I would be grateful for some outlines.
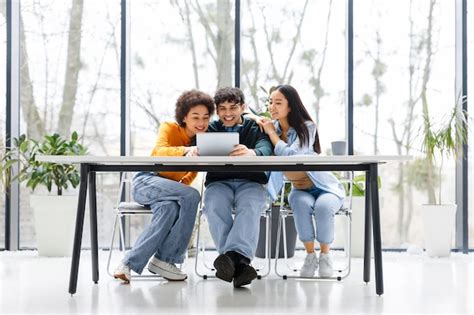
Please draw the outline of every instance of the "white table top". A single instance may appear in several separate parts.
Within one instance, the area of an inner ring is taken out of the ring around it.
[[[162,157],[140,156],[56,156],[46,155],[42,156],[38,155],[36,161],[69,164],[77,164],[84,163],[108,165],[109,164],[140,164],[151,165],[155,164],[174,165],[256,165],[260,164],[269,165],[292,165],[296,164],[313,165],[336,164],[348,164],[346,165],[377,163],[396,162],[402,162],[412,160],[413,156],[385,155],[372,156],[368,155],[360,155],[320,156],[299,155],[293,156],[269,156],[247,157],[213,156],[185,157]]]

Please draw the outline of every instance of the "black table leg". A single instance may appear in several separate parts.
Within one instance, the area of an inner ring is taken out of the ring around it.
[[[98,283],[99,278],[98,259],[98,243],[97,220],[97,211],[96,188],[96,173],[93,171],[89,171],[89,199],[90,221],[91,243],[92,272],[92,278],[94,283]]]
[[[378,177],[377,164],[370,164],[371,174],[371,186],[372,212],[374,247],[374,255],[376,288],[376,292],[378,295],[382,295],[384,291],[383,284],[382,253],[381,244],[380,210],[379,207],[379,198],[377,178]]]
[[[84,221],[85,212],[85,208],[87,193],[87,185],[89,169],[89,165],[86,163],[80,165],[80,186],[78,200],[78,204],[76,218],[76,222],[74,240],[72,258],[70,275],[69,288],[69,292],[71,295],[76,293],[79,264],[80,258],[82,238]]]
[[[366,172],[365,191],[365,216],[364,239],[364,266],[363,281],[367,283],[370,281],[370,275],[371,253],[371,229],[372,203],[371,184],[370,177],[372,172],[368,171]]]

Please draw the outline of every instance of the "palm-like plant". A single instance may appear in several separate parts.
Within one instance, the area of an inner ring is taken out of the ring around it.
[[[462,152],[462,146],[467,143],[468,129],[468,123],[467,125],[468,116],[466,111],[456,104],[451,111],[449,115],[436,126],[431,122],[430,118],[425,115],[423,116],[424,122],[424,128],[422,145],[422,149],[426,156],[427,163],[434,165],[437,157],[440,157],[440,166],[438,170],[439,174],[436,178],[438,181],[438,199],[434,198],[434,204],[441,204],[442,174],[444,159],[451,157],[458,157]]]

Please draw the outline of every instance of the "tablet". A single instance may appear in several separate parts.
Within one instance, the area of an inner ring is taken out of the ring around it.
[[[204,133],[196,133],[196,143],[199,151],[199,155],[204,156],[228,156],[233,149],[235,145],[239,144],[239,133],[235,132],[208,132]]]

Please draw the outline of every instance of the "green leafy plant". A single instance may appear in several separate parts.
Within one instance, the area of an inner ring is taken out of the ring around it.
[[[56,187],[57,195],[62,195],[64,189],[68,189],[70,185],[75,188],[80,182],[80,177],[79,172],[74,165],[41,162],[36,160],[36,155],[83,155],[87,153],[87,149],[78,142],[79,138],[77,132],[72,132],[70,139],[65,139],[58,134],[45,135],[41,141],[37,141],[32,139],[28,139],[25,135],[21,135],[18,139],[14,139],[14,147],[8,150],[6,154],[0,160],[0,174],[4,187],[8,187],[11,180],[17,179],[20,181],[26,181],[26,185],[33,190],[39,185],[45,186],[50,193],[54,185]],[[20,164],[18,173],[15,177],[11,177],[11,172],[13,165]]]
[[[365,174],[361,174],[363,175],[358,175],[354,177],[352,185],[352,196],[354,197],[358,197],[365,196],[365,184],[366,178]],[[381,179],[379,175],[377,178],[377,182],[378,188],[381,188]]]
[[[434,174],[430,174],[427,183],[438,187],[438,199],[431,197],[433,204],[441,204],[441,198],[442,182],[443,178],[442,173],[443,165],[445,157],[458,157],[462,152],[462,146],[467,144],[468,126],[467,122],[468,118],[467,112],[463,110],[456,104],[448,115],[437,124],[433,124],[427,115],[424,113],[424,122],[422,147],[422,151],[425,153],[426,163],[433,168],[438,157],[440,164],[438,171],[438,177]]]
[[[360,197],[365,196],[365,188],[366,190],[365,184],[366,178],[365,174],[361,174],[361,175],[354,176],[353,180],[352,181],[352,196],[355,197]],[[344,187],[347,196],[351,195],[349,190],[351,185],[350,184],[348,179],[341,176],[342,175],[338,172],[334,172],[334,174],[342,183]],[[381,179],[379,175],[377,178],[377,182],[378,188],[381,188]]]
[[[12,181],[11,170],[14,165],[18,162],[18,160],[14,154],[10,149],[6,148],[4,153],[3,151],[2,154],[3,154],[0,158],[0,193],[4,193],[6,187],[8,187],[10,182]]]
[[[264,104],[263,110],[259,110],[252,108],[249,106],[250,111],[255,115],[258,116],[269,118],[271,119],[271,115],[269,111],[269,99],[271,92],[276,88],[272,86],[269,90],[265,89],[264,87],[260,86],[260,91],[264,92],[263,93],[263,96],[259,97],[260,101]]]

